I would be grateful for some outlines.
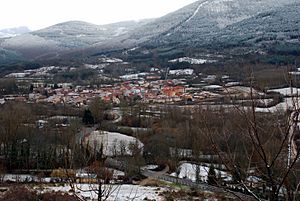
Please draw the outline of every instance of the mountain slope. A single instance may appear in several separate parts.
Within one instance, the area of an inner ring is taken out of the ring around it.
[[[234,36],[249,32],[245,29],[242,30],[230,29],[230,27],[240,27],[243,23],[248,24],[252,22],[258,15],[257,21],[260,17],[258,16],[263,13],[278,9],[278,14],[284,6],[293,4],[296,0],[263,0],[265,1],[257,0],[250,1],[240,0],[210,0],[208,1],[203,1],[197,2],[198,6],[194,8],[195,12],[183,23],[167,31],[156,37],[153,37],[151,41],[147,42],[147,45],[151,45],[157,46],[167,44],[176,44],[180,43],[184,45],[201,46],[205,46],[209,45],[224,34]],[[260,21],[261,26],[267,26],[264,21]],[[296,18],[296,13],[294,13],[289,17]],[[227,42],[230,43],[232,38],[227,38]],[[276,23],[276,18],[270,18],[275,23]],[[280,26],[275,27],[280,30]],[[269,27],[262,31],[267,31]]]
[[[55,57],[59,56],[62,52],[71,50],[76,49],[85,48],[96,43],[100,43],[126,33],[134,29],[139,26],[141,26],[151,20],[145,20],[137,22],[135,21],[123,22],[105,25],[96,25],[84,22],[78,21],[73,21],[62,23],[40,30],[18,36],[4,40],[1,44],[3,48],[17,51],[21,53],[26,57],[30,59],[35,59],[43,57],[45,58],[50,57]]]
[[[250,33],[255,34],[250,26],[261,27],[261,35],[272,32],[272,28],[269,24],[276,28],[280,34],[287,34],[283,30],[297,26],[297,24],[287,23],[281,26],[281,22],[277,21],[281,17],[286,18],[286,22],[290,19],[299,19],[299,11],[292,8],[298,0],[254,0],[250,1],[246,0],[201,0],[194,3],[138,28],[126,34],[100,45],[95,45],[87,50],[91,54],[99,55],[103,52],[114,50],[119,50],[135,48],[148,49],[155,49],[161,47],[190,49],[195,48],[201,48],[217,50],[221,47],[230,47],[238,45],[236,44],[245,45],[241,41],[246,40]],[[273,12],[274,18],[270,17],[269,21],[265,21],[262,17],[271,11]],[[295,11],[284,15],[285,12],[289,12],[289,7]]]
[[[232,25],[227,27],[223,30],[215,35],[210,42],[217,48],[219,43],[219,45],[225,45],[250,47],[254,45],[258,47],[265,47],[269,46],[273,44],[278,44],[282,43],[300,45],[300,18],[295,16],[300,16],[300,3],[296,4],[293,4],[265,12],[256,16],[238,23]],[[232,41],[229,43],[228,41]]]
[[[105,41],[126,33],[148,22],[147,20],[143,21],[130,21],[111,24],[103,25],[96,25],[84,22],[78,21],[72,21],[58,24],[45,29],[34,32],[31,33],[47,40],[52,40],[59,43],[61,47],[74,48],[80,47],[84,47]]]
[[[78,21],[74,21],[58,24],[39,31],[29,33],[5,40],[0,43],[0,47],[22,53],[23,56],[32,59],[65,59],[97,58],[97,56],[104,54],[117,54],[118,56],[126,53],[125,57],[133,58],[137,55],[141,57],[151,57],[162,49],[163,54],[172,55],[172,51],[178,54],[196,54],[202,51],[215,52],[234,54],[243,54],[262,50],[262,52],[269,51],[274,51],[297,54],[299,46],[299,22],[300,10],[298,0],[199,0],[172,13],[157,19],[137,22],[123,22],[100,26]],[[286,51],[286,45],[291,51]],[[152,53],[147,56],[147,52]]]
[[[11,51],[0,48],[0,65],[13,63],[17,61],[19,61],[23,59],[19,54],[13,51]]]

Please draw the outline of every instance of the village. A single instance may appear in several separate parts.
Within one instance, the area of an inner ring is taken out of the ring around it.
[[[250,86],[244,86],[243,83],[232,79],[226,75],[219,76],[213,75],[196,74],[193,69],[170,70],[168,69],[151,68],[148,72],[135,72],[133,71],[129,74],[123,74],[113,78],[109,78],[103,72],[103,64],[97,65],[85,65],[85,68],[89,68],[96,69],[100,66],[100,70],[96,71],[98,78],[110,81],[108,83],[93,85],[80,85],[75,82],[53,82],[58,69],[62,71],[72,72],[76,68],[68,67],[43,67],[33,70],[28,70],[18,73],[13,73],[6,75],[6,79],[15,79],[17,84],[18,88],[28,89],[26,93],[6,94],[0,98],[0,103],[11,100],[32,103],[67,104],[79,107],[87,105],[93,98],[100,97],[105,102],[112,103],[115,105],[119,105],[123,99],[148,104],[187,104],[191,105],[196,104],[208,104],[212,105],[217,104],[222,104],[226,105],[234,103],[239,104],[247,102],[251,95],[256,101],[258,106],[264,108],[278,104],[274,98],[274,94],[269,94],[253,89],[251,90]]]
[[[41,159],[37,157],[40,153],[39,145],[31,145],[29,156],[36,164],[27,164],[25,170],[22,165],[11,162],[7,165],[14,167],[12,171],[2,174],[2,182],[24,183],[31,182],[44,184],[46,189],[58,191],[74,191],[80,196],[89,200],[97,197],[95,189],[90,189],[90,185],[103,185],[103,188],[110,188],[111,182],[115,188],[125,188],[126,200],[134,199],[136,195],[145,199],[159,200],[171,190],[159,182],[169,182],[194,188],[202,188],[209,191],[221,192],[224,187],[242,195],[245,199],[249,197],[248,187],[255,188],[255,191],[264,192],[265,183],[256,173],[255,168],[250,169],[245,180],[245,186],[236,185],[236,175],[228,171],[220,156],[216,155],[210,148],[203,147],[202,140],[192,141],[199,134],[192,129],[202,129],[198,125],[198,119],[204,121],[212,121],[222,115],[235,115],[235,110],[248,111],[252,109],[260,113],[271,114],[290,109],[299,92],[297,88],[284,87],[265,91],[231,78],[227,75],[219,75],[197,73],[191,68],[172,70],[168,68],[151,68],[143,73],[134,69],[112,77],[106,74],[102,64],[96,65],[85,65],[80,71],[86,72],[93,68],[93,78],[102,79],[99,84],[89,84],[75,81],[65,82],[55,79],[61,73],[73,73],[79,70],[72,67],[46,67],[7,74],[3,79],[16,86],[11,94],[3,87],[0,99],[0,106],[5,107],[9,105],[22,104],[29,105],[35,110],[36,105],[43,106],[43,110],[34,115],[34,122],[28,122],[18,125],[24,129],[33,129],[37,139],[45,135],[50,141],[45,144],[45,154],[54,149],[56,153],[56,159],[53,155],[51,166],[40,166]],[[87,154],[85,150],[93,151],[90,159],[84,158],[85,163],[69,168],[63,168],[66,164],[70,164],[79,157],[78,151]],[[91,159],[100,155],[101,167],[95,167]],[[143,187],[149,183],[148,178],[153,178],[149,181],[164,188]],[[31,139],[25,137],[22,141],[22,146],[29,146]],[[111,199],[121,196],[112,191],[107,194]],[[205,118],[206,112],[218,116]],[[76,149],[69,147],[70,143],[81,147]],[[2,145],[2,157],[8,157],[3,154],[7,148]],[[49,187],[49,183],[61,183],[55,187]],[[89,188],[88,196],[81,188]],[[141,192],[133,196],[132,189]],[[122,62],[116,59],[109,59],[110,62]],[[223,114],[218,112],[224,110],[228,111]],[[22,150],[18,150],[17,154],[22,154]],[[68,185],[71,180],[74,187]],[[101,171],[105,166],[105,174]],[[148,190],[147,196],[142,195]],[[161,150],[167,150],[162,155]],[[63,163],[59,158],[65,158]],[[227,193],[224,197],[231,197]]]
[[[153,0],[109,1],[61,1],[11,0],[2,2],[0,33],[0,201],[190,201],[300,201],[300,8],[300,0],[197,0],[157,1]]]

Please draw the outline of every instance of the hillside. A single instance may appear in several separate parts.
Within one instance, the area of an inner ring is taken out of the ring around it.
[[[148,20],[123,22],[101,26],[79,21],[73,21],[62,23],[37,31],[6,39],[1,43],[0,47],[18,52],[29,59],[48,60],[82,60],[90,59],[94,60],[99,56],[107,54],[131,59],[150,58],[154,56],[172,58],[179,56],[193,56],[201,54],[242,55],[252,53],[288,54],[299,55],[299,20],[300,10],[298,0],[255,0],[251,1],[241,0],[200,0],[158,19]]]
[[[40,30],[28,33],[14,37],[6,39],[1,43],[1,47],[10,50],[15,50],[21,53],[27,58],[32,59],[57,57],[63,52],[76,49],[88,47],[96,43],[100,43],[107,40],[112,39],[138,27],[148,22],[150,20],[145,20],[143,21],[133,21],[123,22],[105,25],[96,25],[84,22],[78,21],[71,21],[62,23]]]
[[[187,49],[194,49],[201,48],[210,50],[216,52],[230,51],[236,47],[241,47],[245,50],[241,53],[250,52],[249,47],[262,48],[269,49],[268,45],[276,41],[282,43],[299,42],[299,15],[300,13],[299,4],[293,4],[294,0],[288,1],[277,1],[273,0],[261,1],[225,1],[216,0],[212,1],[199,1],[179,11],[180,12],[190,13],[191,8],[194,7],[194,13],[185,20],[182,17],[181,22],[166,31],[163,31],[140,45],[141,47],[155,49],[158,47],[171,47]],[[180,15],[176,12],[166,17],[175,18]]]
[[[17,52],[6,50],[2,48],[0,48],[0,65],[13,63],[17,61],[22,60],[21,54],[20,56]]]

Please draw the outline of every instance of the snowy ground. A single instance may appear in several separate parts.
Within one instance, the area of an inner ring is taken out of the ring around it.
[[[119,185],[109,186],[105,185],[104,184],[103,189],[111,189],[109,196],[108,201],[129,201],[133,200],[137,201],[146,200],[146,198],[149,200],[163,200],[163,197],[157,195],[163,191],[163,189],[159,189],[156,187],[147,187],[136,185]],[[76,187],[76,194],[83,198],[87,200],[97,199],[97,195],[96,191],[91,190],[93,189],[97,189],[98,185],[81,184],[75,185]],[[43,192],[47,192],[51,191],[58,192],[65,192],[70,193],[71,188],[69,187],[71,186],[60,186],[58,187],[45,187],[45,189],[41,191]]]
[[[3,174],[5,175],[1,175],[1,180],[4,182],[13,182],[18,183],[29,182],[46,183],[50,183],[51,181],[52,180],[56,178],[47,177],[43,177],[39,178],[38,176],[27,174]],[[76,176],[79,177],[83,178],[87,178],[91,176],[91,174],[86,172],[84,169],[78,169],[76,172]],[[107,169],[113,173],[113,177],[116,179],[120,176],[125,176],[125,173],[115,169],[109,168]]]
[[[200,59],[185,57],[181,58],[179,58],[168,61],[171,63],[174,63],[179,62],[179,63],[183,62],[187,62],[191,64],[197,64],[212,63],[216,61],[212,60]]]
[[[143,170],[153,170],[159,167],[157,166],[159,165],[147,165],[140,168]]]
[[[27,174],[3,174],[5,175],[1,175],[3,181],[6,182],[27,182],[38,181],[38,178],[35,176]]]
[[[195,72],[194,71],[193,69],[182,69],[178,70],[170,70],[169,73],[171,75],[191,75]]]
[[[292,108],[294,103],[296,104],[296,106],[300,104],[299,98],[295,98],[297,97],[293,98],[285,98],[284,102],[280,103],[275,106],[268,108],[255,108],[256,112],[269,112],[273,113],[278,112],[285,111],[289,108]]]
[[[85,138],[85,143],[90,145],[89,146],[93,148],[96,147],[97,150],[100,150],[101,146],[103,146],[103,154],[107,156],[112,156],[120,154],[124,154],[131,155],[131,150],[130,152],[129,145],[132,143],[137,143],[140,149],[141,147],[141,150],[144,145],[137,139],[133,137],[124,135],[119,133],[102,131],[93,131],[89,136]],[[123,152],[125,153],[120,153]]]
[[[291,96],[300,95],[300,89],[298,88],[292,88],[288,87],[286,88],[281,88],[269,90],[271,92],[277,92],[285,96]]]
[[[223,87],[219,85],[207,85],[209,86],[204,86],[203,89],[208,90],[213,90],[222,89]]]
[[[99,61],[103,63],[119,63],[123,62],[123,60],[118,58],[99,58]]]
[[[179,166],[178,171],[179,169],[179,178],[185,178],[189,179],[193,181],[196,181],[196,169],[197,165],[195,164],[187,163],[183,163]],[[208,171],[209,173],[209,167],[203,166],[200,165],[200,179],[203,181],[207,181]],[[224,180],[228,181],[232,180],[232,177],[228,174],[226,172],[215,169],[216,175],[221,175],[221,176]],[[176,176],[176,173],[172,173],[171,176]]]
[[[146,76],[150,74],[148,73],[139,73],[135,74],[129,74],[120,76],[121,79],[126,80],[138,79],[140,77]]]

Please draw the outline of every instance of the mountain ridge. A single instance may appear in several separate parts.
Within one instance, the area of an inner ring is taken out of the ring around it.
[[[40,58],[41,56],[49,54],[50,55],[54,53],[57,55],[61,54],[61,52],[68,51],[74,49],[79,49],[84,48],[103,41],[116,37],[136,28],[136,27],[144,24],[152,20],[148,20],[134,21],[128,21],[110,24],[102,25],[97,25],[81,21],[73,21],[63,22],[46,28],[21,35],[3,40],[0,44],[2,48],[10,50],[15,50],[21,53],[25,58],[34,59]]]
[[[296,0],[268,0],[264,1],[256,0],[250,2],[248,1],[226,0],[216,0],[210,1],[204,0],[200,0],[184,7],[176,11],[138,28],[127,35],[117,38],[113,41],[108,41],[98,46],[94,44],[92,48],[87,48],[87,51],[91,54],[99,54],[111,50],[120,50],[141,47],[141,49],[154,49],[161,46],[176,46],[179,44],[180,47],[188,46],[195,47],[203,47],[211,49],[211,42],[213,42],[215,35],[222,36],[222,31],[228,32],[228,27],[250,19],[270,10],[280,9],[286,6],[294,4]],[[184,42],[189,40],[193,41],[193,43]],[[231,44],[231,39],[228,39],[228,43]]]
[[[172,50],[177,49],[183,52],[189,52],[192,48],[197,52],[204,50],[215,52],[221,52],[243,54],[258,51],[268,51],[273,47],[276,42],[290,46],[290,43],[299,45],[299,20],[300,10],[298,0],[255,0],[251,1],[241,0],[199,0],[180,9],[164,16],[160,18],[137,22],[131,21],[116,23],[105,25],[96,25],[80,21],[71,21],[57,24],[47,28],[5,40],[0,43],[0,47],[10,50],[19,52],[27,58],[40,60],[49,59],[87,58],[96,57],[111,52],[124,53],[129,54],[147,56],[144,52],[154,52],[158,49],[165,49],[165,54],[168,49]],[[265,16],[269,16],[272,15],[266,20]]]

